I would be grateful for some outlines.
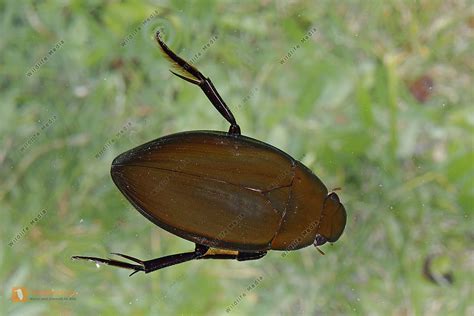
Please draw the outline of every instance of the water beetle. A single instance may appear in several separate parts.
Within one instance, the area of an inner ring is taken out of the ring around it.
[[[123,153],[114,159],[111,168],[111,177],[121,192],[136,209],[153,223],[173,234],[195,243],[195,250],[145,261],[123,254],[113,253],[136,263],[85,256],[73,256],[73,259],[83,259],[133,270],[133,274],[140,271],[147,273],[194,259],[235,259],[240,261],[260,259],[270,250],[286,251],[299,249],[312,244],[317,248],[327,242],[336,242],[343,232],[346,222],[346,211],[335,192],[329,193],[325,185],[307,167],[284,152],[266,143],[242,135],[234,116],[217,91],[210,79],[205,77],[199,70],[174,53],[161,39],[158,31],[156,39],[162,52],[172,63],[176,71],[170,71],[175,75],[200,87],[213,105],[230,124],[229,132],[211,131],[189,131],[165,136],[149,142]]]

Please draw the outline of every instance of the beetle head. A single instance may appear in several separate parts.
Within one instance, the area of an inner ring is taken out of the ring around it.
[[[345,209],[342,203],[341,204],[337,193],[332,192],[327,195],[324,202],[317,234],[315,235],[314,245],[316,248],[328,242],[334,242],[338,240],[342,234],[344,230],[346,223],[346,217],[347,217]]]
[[[323,245],[327,242],[327,241],[326,237],[323,236],[319,234],[317,234],[315,238],[314,245],[316,247]]]

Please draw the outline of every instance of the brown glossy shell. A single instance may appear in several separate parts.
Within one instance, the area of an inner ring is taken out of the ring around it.
[[[157,139],[126,152],[117,157],[112,164],[111,173],[114,182],[131,203],[146,217],[161,228],[190,241],[216,248],[244,251],[259,251],[271,249],[286,250],[293,240],[297,239],[308,223],[317,222],[304,238],[292,245],[293,249],[301,248],[313,242],[316,232],[323,228],[320,221],[327,189],[311,171],[285,153],[267,144],[245,136],[230,136],[224,132],[197,131],[174,134]]]

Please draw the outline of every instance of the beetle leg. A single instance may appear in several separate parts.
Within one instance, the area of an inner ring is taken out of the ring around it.
[[[237,123],[233,114],[220,95],[210,79],[205,77],[198,69],[191,65],[172,51],[160,38],[160,32],[158,31],[155,36],[155,38],[164,54],[182,74],[170,71],[175,75],[187,81],[200,87],[213,105],[219,112],[231,125],[228,133],[232,135],[239,135],[241,134],[239,125]]]
[[[258,252],[254,253],[250,252],[239,252],[239,254],[237,260],[240,261],[256,260],[261,258],[265,256],[268,253],[265,251],[261,251],[263,252]]]
[[[192,260],[197,259],[205,254],[209,247],[197,244],[194,252],[189,252],[172,255],[150,260],[143,262],[144,270],[145,273],[149,273],[166,267],[178,264]]]
[[[213,251],[208,254],[206,254],[203,256],[196,259],[235,259],[239,261],[256,260],[261,258],[266,255],[267,251],[255,252],[237,252],[234,254],[224,250],[222,251],[216,250],[218,249],[213,249]]]
[[[129,260],[139,263],[140,265],[143,264],[143,261],[139,259],[126,255],[119,253],[110,253],[118,256],[120,256]]]
[[[195,80],[182,75],[171,70],[170,71],[170,72],[184,80],[194,84],[199,85],[200,83],[200,81]]]
[[[131,260],[133,259],[133,261],[141,263],[140,265],[132,264],[108,258],[108,259],[99,258],[95,257],[83,256],[73,256],[72,259],[74,260],[78,259],[91,261],[96,263],[96,265],[103,264],[105,264],[121,268],[127,269],[134,270],[134,271],[130,276],[140,271],[145,271],[144,267],[142,262],[139,262],[140,260],[127,256]],[[125,255],[121,255],[121,256],[126,257]]]
[[[72,259],[77,259],[93,261],[97,264],[105,264],[122,268],[129,269],[134,271],[130,276],[141,271],[148,273],[167,267],[202,257],[207,251],[210,248],[196,243],[195,251],[191,252],[181,253],[167,256],[145,261],[126,255],[118,253],[112,253],[114,254],[135,262],[139,264],[138,265],[112,259],[106,259],[94,257],[82,256],[73,256]]]

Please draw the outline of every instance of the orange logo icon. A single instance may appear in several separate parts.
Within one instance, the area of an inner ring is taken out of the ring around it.
[[[22,287],[16,287],[12,288],[12,302],[25,302],[28,300],[28,296],[26,288]]]

